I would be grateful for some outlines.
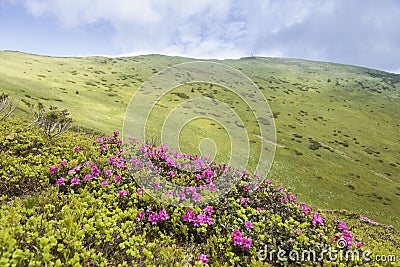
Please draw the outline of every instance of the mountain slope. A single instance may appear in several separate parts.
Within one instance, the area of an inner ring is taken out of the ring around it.
[[[399,228],[400,215],[397,209],[400,205],[400,138],[399,105],[400,87],[400,75],[369,69],[346,65],[290,59],[264,58],[245,58],[238,60],[224,60],[219,62],[236,68],[248,76],[258,85],[268,102],[275,117],[278,144],[273,165],[269,175],[271,180],[290,188],[303,201],[327,209],[345,209],[360,212],[376,220]],[[139,86],[155,73],[175,64],[189,61],[193,59],[155,55],[111,59],[99,57],[79,58],[59,58],[31,55],[15,52],[0,52],[0,92],[4,91],[15,98],[67,108],[78,125],[106,132],[116,129],[121,129],[126,107]],[[186,99],[209,95],[215,90],[200,83],[193,93],[188,86],[177,88],[165,96],[166,110],[169,110]],[[182,139],[183,150],[194,154],[198,152],[197,144],[193,146],[193,139],[201,129],[206,133],[215,132],[215,140],[223,140],[225,132],[215,130],[212,126],[192,125]],[[214,97],[227,101],[231,96],[221,89]],[[153,115],[155,123],[163,119],[159,111]],[[243,108],[237,105],[236,110],[241,115],[245,116]],[[249,169],[255,168],[250,161]],[[227,158],[222,154],[221,162]],[[21,104],[21,109],[28,110]]]

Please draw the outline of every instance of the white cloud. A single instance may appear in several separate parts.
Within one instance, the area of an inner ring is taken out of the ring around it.
[[[56,18],[60,26],[67,30],[98,23],[107,23],[113,31],[113,44],[122,53],[164,53],[205,58],[238,57],[253,54],[257,55],[291,57],[333,61],[390,69],[400,68],[400,55],[399,51],[400,35],[400,3],[395,0],[384,0],[385,4],[377,3],[373,0],[357,0],[353,1],[341,0],[251,0],[246,1],[222,0],[195,0],[189,1],[167,0],[29,0],[9,0],[23,5],[34,16],[43,16]]]
[[[115,31],[115,44],[125,52],[132,50],[145,48],[159,50],[171,50],[171,48],[179,46],[180,50],[190,53],[189,48],[198,51],[202,46],[208,54],[212,48],[229,48],[240,49],[246,52],[247,48],[252,46],[251,40],[257,40],[251,36],[256,34],[260,35],[277,32],[299,22],[310,13],[316,4],[311,2],[275,1],[237,1],[225,0],[215,1],[211,0],[179,1],[158,0],[146,1],[116,0],[112,1],[106,0],[15,0],[23,4],[33,16],[54,16],[63,27],[78,27],[82,25],[95,23],[101,21],[111,24]],[[245,46],[239,48],[239,44]]]

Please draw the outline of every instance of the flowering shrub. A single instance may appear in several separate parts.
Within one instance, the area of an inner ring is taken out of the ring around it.
[[[361,221],[366,222],[373,225],[379,225],[379,223],[375,221],[368,218],[369,217],[361,216],[360,219]]]
[[[234,246],[240,246],[242,250],[249,250],[250,247],[252,243],[252,239],[243,237],[241,232],[239,230],[235,229],[234,228],[232,235],[231,233],[231,238]]]
[[[174,265],[179,266],[198,265],[240,265],[261,264],[258,252],[266,246],[271,250],[299,250],[314,247],[337,248],[337,240],[345,240],[349,249],[365,249],[368,244],[345,221],[336,219],[334,213],[327,213],[298,201],[296,197],[282,186],[274,186],[272,181],[267,180],[256,188],[251,182],[250,175],[245,171],[234,170],[225,165],[212,162],[207,159],[174,152],[164,145],[157,147],[140,144],[132,138],[130,146],[123,146],[117,131],[108,137],[99,137],[93,142],[87,137],[70,135],[64,143],[60,140],[55,144],[39,143],[40,152],[55,151],[55,155],[46,154],[48,158],[36,174],[43,178],[41,195],[29,194],[23,199],[15,199],[11,205],[1,205],[0,213],[0,265],[31,266],[53,265],[58,266],[99,266]],[[223,198],[203,206],[195,206],[196,199],[205,198],[218,190],[218,176],[226,170],[238,182]],[[17,145],[3,139],[1,145],[9,149],[7,157],[14,158],[30,154],[24,149],[17,150]],[[168,205],[152,197],[153,191],[167,199],[175,199],[176,203],[187,204],[187,207]],[[165,181],[188,187],[183,191],[163,191]],[[296,262],[284,263],[275,256],[265,260],[274,265],[296,265]],[[30,140],[42,140],[39,132],[30,131]],[[321,264],[339,265],[324,258]],[[144,181],[146,189],[139,185],[135,180]],[[143,162],[141,156],[146,155],[148,160]],[[29,142],[27,147],[33,148]]]

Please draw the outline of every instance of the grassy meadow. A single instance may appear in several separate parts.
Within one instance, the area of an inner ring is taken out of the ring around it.
[[[237,84],[245,89],[233,92],[222,84],[212,84],[202,81],[180,84],[171,88],[156,101],[157,90],[191,74],[178,72],[161,86],[146,81],[161,70],[193,59],[155,55],[121,58],[55,58],[5,51],[0,53],[0,91],[19,101],[18,109],[8,118],[0,121],[0,266],[299,266],[303,265],[340,266],[399,266],[400,239],[398,210],[400,190],[399,181],[399,109],[400,76],[375,70],[337,64],[289,59],[261,58],[245,58],[220,62],[241,71],[257,84],[260,91],[252,91],[246,82]],[[276,154],[266,181],[252,191],[253,183],[248,173],[229,169],[229,179],[239,181],[226,196],[206,205],[195,204],[220,191],[218,175],[234,157],[249,157],[246,170],[256,170],[259,154],[265,150]],[[120,134],[129,123],[144,120],[147,143],[159,143],[165,140],[168,146],[153,146],[123,139]],[[68,109],[76,126],[58,137],[49,135],[48,120],[65,118],[62,109]],[[312,250],[318,253],[321,249],[333,252],[316,259],[282,258],[272,253],[279,250],[299,252]],[[28,106],[39,102],[59,109],[43,109],[37,127],[29,126],[33,116]],[[166,182],[188,186],[184,191],[159,188]],[[273,117],[277,133],[263,132],[260,125],[273,125],[266,116]],[[348,253],[367,253],[368,257],[347,258]],[[141,96],[138,106],[128,105],[134,97]],[[168,205],[158,199],[170,200],[183,206]],[[209,165],[201,156],[211,156],[215,162]],[[193,169],[188,172],[176,164],[183,164]],[[261,116],[255,106],[265,108]],[[173,152],[178,147],[184,154]],[[271,110],[263,103],[266,98]],[[235,76],[227,82],[235,83]],[[160,174],[153,180],[153,172]]]
[[[235,60],[223,60],[219,62],[240,70],[256,83],[267,100],[275,119],[277,144],[275,158],[268,178],[290,189],[302,201],[324,209],[346,210],[359,213],[380,222],[400,229],[400,131],[400,75],[353,66],[293,59],[265,58],[254,57]],[[29,111],[22,101],[55,106],[68,109],[76,125],[107,133],[117,130],[121,130],[127,106],[137,90],[149,77],[168,67],[194,59],[154,55],[120,58],[91,57],[83,58],[62,58],[39,56],[15,52],[5,51],[0,53],[0,92],[5,92],[12,97],[21,100],[17,113],[29,116]],[[202,97],[210,97],[225,103],[238,114],[247,130],[250,143],[250,160],[247,169],[254,170],[261,141],[257,136],[257,125],[246,104],[225,88],[200,83],[180,86],[172,90],[159,101],[151,113],[148,131],[159,137],[161,127],[168,113],[186,101]],[[215,160],[220,163],[227,162],[232,148],[227,143],[228,133],[221,124],[205,119],[196,119],[187,124],[180,133],[180,146],[183,152],[200,155],[199,142],[205,138],[213,139],[217,152]],[[205,147],[212,152],[213,144]]]

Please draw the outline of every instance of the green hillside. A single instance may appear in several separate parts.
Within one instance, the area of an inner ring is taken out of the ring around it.
[[[248,76],[258,85],[268,102],[275,117],[278,144],[274,161],[269,177],[275,183],[288,187],[297,195],[299,200],[326,209],[344,209],[363,214],[380,222],[400,228],[400,215],[398,211],[400,204],[400,116],[400,76],[376,70],[338,64],[289,59],[267,58],[244,58],[237,60],[224,60],[219,62],[234,67]],[[12,97],[33,103],[39,101],[45,104],[68,109],[77,125],[108,133],[116,129],[121,130],[126,108],[137,89],[152,75],[167,67],[194,59],[155,55],[121,58],[90,57],[86,58],[60,58],[39,56],[6,51],[0,53],[0,92],[4,91]],[[197,84],[192,92],[192,86],[183,86],[174,89],[160,101],[160,111],[153,114],[154,132],[157,136],[157,125],[162,119],[163,109],[170,110],[184,100],[212,94],[222,101],[229,101],[232,96],[227,92],[202,84]],[[182,150],[194,154],[198,153],[197,145],[192,145],[196,132],[215,133],[215,140],[223,140],[226,133],[205,122],[200,122],[196,125],[190,125],[184,129],[182,139]],[[239,115],[246,118],[246,111],[239,104],[231,103]],[[220,148],[221,154],[216,159],[221,162],[226,161],[226,151]],[[20,114],[29,110],[20,102]],[[249,170],[253,168],[254,161],[250,161]]]

